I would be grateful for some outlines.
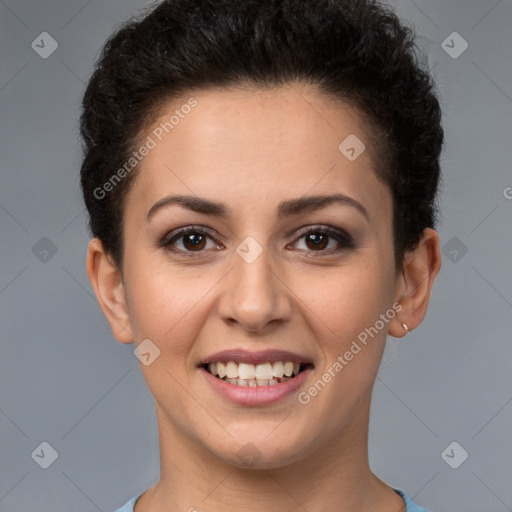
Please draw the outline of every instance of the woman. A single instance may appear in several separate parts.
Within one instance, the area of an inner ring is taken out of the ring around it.
[[[412,35],[388,9],[371,0],[167,0],[143,17],[127,24],[108,40],[84,96],[81,128],[84,141],[82,187],[93,237],[88,247],[87,272],[102,309],[118,342],[135,344],[143,375],[155,400],[160,442],[161,480],[118,510],[141,512],[186,511],[422,511],[404,493],[385,484],[369,469],[367,445],[371,393],[387,336],[402,337],[422,323],[440,263],[435,206],[443,133],[432,79],[417,65]]]

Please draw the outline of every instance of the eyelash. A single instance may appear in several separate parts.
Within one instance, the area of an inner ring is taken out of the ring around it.
[[[348,249],[353,249],[355,246],[352,236],[342,230],[336,231],[330,228],[323,226],[308,227],[301,229],[293,243],[294,243],[308,235],[313,234],[325,235],[329,237],[329,243],[331,238],[335,239],[342,247],[314,251],[316,250],[302,251],[308,254],[314,255],[327,256],[341,252]],[[198,251],[192,251],[177,249],[172,246],[175,242],[190,234],[197,234],[208,237],[218,244],[212,234],[206,229],[199,227],[190,226],[181,229],[174,233],[167,235],[159,242],[159,246],[163,248],[167,251],[182,257],[196,257],[204,253],[205,249]]]

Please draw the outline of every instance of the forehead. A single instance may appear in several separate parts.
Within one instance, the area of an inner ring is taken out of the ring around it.
[[[141,134],[140,144],[150,140],[152,148],[138,166],[138,174],[130,195],[138,198],[134,203],[149,209],[153,203],[169,193],[176,193],[221,199],[228,204],[256,208],[279,203],[285,198],[340,192],[369,205],[377,217],[390,213],[390,196],[388,188],[378,179],[374,169],[379,165],[377,155],[369,139],[367,127],[355,109],[306,85],[291,84],[270,89],[241,88],[237,89],[213,89],[193,91],[168,103],[160,110],[158,119]]]

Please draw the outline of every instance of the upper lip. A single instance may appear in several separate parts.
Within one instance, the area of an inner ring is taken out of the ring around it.
[[[199,364],[201,366],[216,362],[226,362],[233,361],[238,363],[257,364],[262,364],[266,362],[270,362],[272,363],[278,361],[299,363],[306,364],[312,364],[310,359],[304,356],[289,351],[279,350],[267,350],[255,352],[242,349],[230,349],[215,353],[201,360]]]

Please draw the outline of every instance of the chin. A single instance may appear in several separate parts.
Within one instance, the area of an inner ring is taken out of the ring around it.
[[[240,441],[241,438],[230,439],[224,445],[206,446],[214,455],[221,459],[227,464],[243,469],[264,470],[282,468],[300,460],[305,456],[306,448],[306,439],[300,440],[290,440],[289,438],[285,444],[282,439],[271,439],[268,437],[267,430],[260,430],[258,434],[244,436],[245,441]]]

